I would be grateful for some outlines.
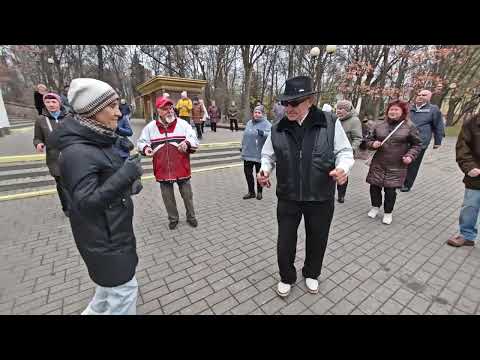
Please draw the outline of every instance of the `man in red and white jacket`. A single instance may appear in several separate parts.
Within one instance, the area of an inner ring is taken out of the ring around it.
[[[196,219],[193,204],[193,195],[190,180],[191,175],[190,160],[190,154],[197,150],[199,143],[195,133],[190,125],[184,120],[176,116],[173,106],[173,102],[168,98],[162,96],[155,101],[158,114],[158,120],[152,121],[145,126],[137,142],[138,149],[143,154],[153,158],[153,167],[155,179],[160,183],[162,196],[168,216],[170,229],[174,230],[178,226],[179,217],[174,194],[173,185],[176,181],[185,205],[187,221],[192,227],[197,227],[198,223]]]

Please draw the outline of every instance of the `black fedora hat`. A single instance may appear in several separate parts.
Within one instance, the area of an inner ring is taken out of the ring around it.
[[[311,78],[307,76],[298,76],[286,80],[284,93],[278,96],[278,101],[288,101],[309,96],[310,95],[318,93],[317,91],[313,91],[313,82]]]

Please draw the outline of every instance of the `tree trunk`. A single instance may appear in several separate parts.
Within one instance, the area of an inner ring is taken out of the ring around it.
[[[104,63],[103,50],[103,46],[101,45],[96,45],[97,52],[98,68],[97,67],[98,75],[98,79],[103,81],[104,79]]]
[[[293,76],[294,66],[294,54],[296,46],[297,45],[289,45],[288,48],[288,54],[289,52],[288,61],[288,68],[287,79],[291,78]]]

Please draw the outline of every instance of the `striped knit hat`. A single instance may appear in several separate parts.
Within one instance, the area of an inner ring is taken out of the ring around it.
[[[120,97],[118,95],[110,85],[102,81],[90,78],[76,78],[71,81],[68,93],[68,100],[75,112],[84,117],[91,118]]]
[[[54,99],[58,101],[61,106],[62,102],[62,101],[59,95],[55,93],[51,92],[49,93],[45,93],[47,94],[43,95],[43,101],[45,101],[47,99]]]

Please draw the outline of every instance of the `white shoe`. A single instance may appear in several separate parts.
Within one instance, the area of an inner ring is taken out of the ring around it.
[[[286,284],[280,281],[278,284],[277,289],[277,294],[281,297],[285,297],[289,295],[291,289],[291,285],[290,284]]]
[[[367,216],[374,219],[377,216],[380,209],[378,207],[374,207],[368,212]]]
[[[307,289],[308,292],[312,294],[317,294],[319,285],[318,280],[310,278],[306,278],[305,281]]]
[[[382,222],[385,224],[389,225],[391,224],[393,219],[392,214],[392,213],[388,214],[384,214]]]

